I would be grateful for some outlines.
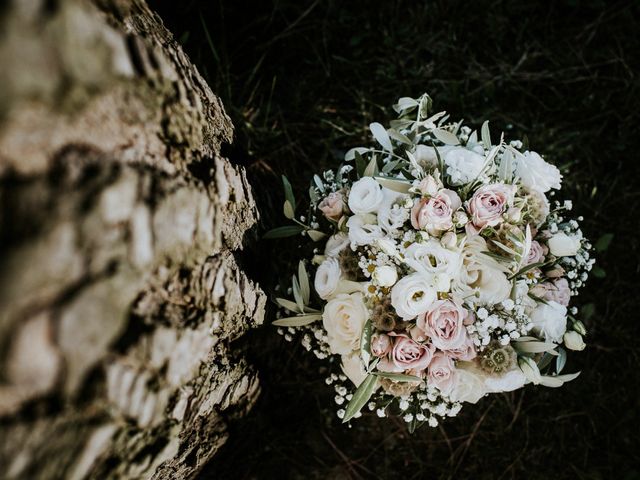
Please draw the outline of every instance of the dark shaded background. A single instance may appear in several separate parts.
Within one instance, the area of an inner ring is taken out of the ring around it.
[[[372,121],[388,122],[394,115],[389,106],[400,96],[417,96],[427,90],[435,100],[434,107],[477,127],[487,118],[496,137],[502,130],[510,137],[528,136],[530,145],[560,166],[565,176],[563,197],[574,199],[575,215],[584,214],[583,230],[594,241],[599,239],[598,270],[578,300],[589,331],[587,351],[570,356],[567,371],[583,370],[581,377],[559,390],[528,387],[518,392],[486,398],[436,429],[424,427],[410,437],[403,422],[365,416],[348,429],[334,415],[333,392],[323,383],[322,365],[295,343],[286,343],[269,325],[247,336],[240,346],[259,368],[264,392],[250,415],[233,427],[230,440],[203,474],[202,479],[323,478],[467,478],[480,479],[523,478],[640,479],[638,314],[639,305],[639,119],[639,3],[586,0],[540,1],[372,1],[245,0],[166,2],[151,1],[224,103],[235,124],[237,141],[226,154],[247,167],[262,214],[261,231],[283,223],[280,173],[289,176],[300,199],[313,172],[338,163],[345,149],[368,142],[367,125]],[[258,242],[249,253],[246,268],[269,292],[300,255],[293,242]],[[608,249],[603,234],[615,234]]]

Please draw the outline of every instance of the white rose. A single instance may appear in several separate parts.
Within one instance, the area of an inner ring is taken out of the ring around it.
[[[541,304],[536,307],[530,315],[533,325],[533,330],[542,334],[547,341],[558,343],[562,340],[563,336],[566,331],[567,317],[566,319],[567,308],[559,303],[553,301],[549,301],[545,304]]]
[[[353,184],[349,193],[348,204],[351,211],[356,214],[372,213],[377,211],[384,198],[381,186],[376,180],[371,177],[364,177]]]
[[[487,389],[485,385],[485,375],[471,363],[465,362],[458,362],[456,369],[457,373],[456,378],[456,382],[450,394],[450,400],[457,402],[466,402],[474,404],[487,393]]]
[[[394,285],[391,292],[391,303],[399,316],[405,320],[409,320],[415,318],[419,315],[426,312],[437,298],[437,292],[432,283],[431,277],[423,273],[414,273],[403,278]]]
[[[573,331],[569,331],[564,334],[563,338],[564,344],[568,349],[576,351],[582,351],[586,346],[585,342],[583,341],[583,337],[577,332]]]
[[[315,276],[314,285],[317,293],[322,299],[326,299],[336,293],[342,274],[339,262],[334,258],[330,257],[323,262],[318,268]]]
[[[354,352],[347,355],[341,355],[341,367],[343,372],[356,387],[359,387],[367,376],[366,370],[358,352]]]
[[[349,218],[347,222],[348,232],[348,236],[351,243],[351,247],[354,248],[358,246],[375,244],[376,239],[381,239],[384,235],[380,227],[376,223],[375,215],[354,215]]]
[[[443,160],[446,167],[446,172],[450,177],[452,185],[463,185],[477,178],[480,174],[485,162],[485,158],[477,153],[462,147],[458,147],[450,150],[445,154]]]
[[[581,241],[579,237],[575,236],[570,236],[563,232],[558,232],[551,237],[547,242],[551,253],[557,257],[568,256],[574,256],[580,247]]]
[[[521,179],[521,183],[525,186],[543,193],[548,191],[553,188],[559,190],[562,177],[557,167],[546,162],[540,155],[535,152],[526,151],[523,155],[516,155],[516,162],[515,173]]]
[[[327,241],[325,248],[325,255],[331,257],[337,257],[340,253],[345,248],[349,245],[349,236],[345,233],[341,232],[331,236]]]
[[[323,325],[327,333],[329,346],[332,353],[342,355],[351,353],[359,348],[362,331],[365,323],[368,317],[368,312],[363,301],[363,297],[361,293],[354,293],[352,294],[339,294],[328,302],[325,307],[322,315]]]
[[[445,274],[451,278],[455,277],[460,268],[460,264],[461,256],[459,252],[445,248],[439,240],[431,239],[424,243],[414,243],[407,248],[405,252],[405,262],[416,271],[423,271],[433,275],[437,274],[441,275]]]
[[[378,285],[385,287],[390,287],[395,284],[398,278],[397,271],[395,267],[388,265],[383,265],[375,268],[372,276]]]

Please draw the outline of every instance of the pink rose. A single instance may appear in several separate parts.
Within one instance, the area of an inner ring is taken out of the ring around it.
[[[416,342],[404,334],[395,334],[395,339],[393,347],[388,358],[381,361],[378,365],[379,371],[404,372],[408,370],[421,371],[428,367],[433,357],[436,348],[431,344],[425,345]]]
[[[427,175],[417,184],[416,188],[420,193],[424,195],[428,195],[432,196],[437,194],[439,188],[437,183],[435,179],[431,175]]]
[[[433,357],[428,369],[427,383],[435,386],[445,395],[449,395],[453,389],[456,383],[456,371],[453,360],[449,356],[442,352],[438,352]]]
[[[388,335],[384,334],[373,334],[371,341],[371,351],[374,356],[379,357],[383,357],[390,352],[392,347],[392,343],[391,339]]]
[[[467,316],[467,311],[463,308],[450,300],[437,300],[426,313],[419,316],[416,322],[416,326],[425,332],[427,336],[431,337],[431,341],[436,348],[443,350],[450,350],[460,348],[465,342],[467,338],[467,333],[464,323]]]
[[[331,193],[321,201],[318,207],[322,212],[326,218],[334,220],[339,220],[343,212],[344,202],[342,194],[338,192]]]
[[[411,211],[411,221],[412,225],[415,229],[428,231],[431,235],[440,232],[445,231],[453,227],[452,216],[453,212],[461,207],[461,201],[457,193],[447,189],[443,189],[434,196],[427,198],[421,198],[416,200]]]
[[[548,301],[554,301],[566,307],[569,305],[571,294],[571,292],[567,278],[559,278],[550,283],[547,284],[547,291],[544,299]]]
[[[502,215],[513,201],[515,192],[515,186],[503,184],[489,184],[481,187],[476,191],[470,201],[468,207],[472,217],[472,222],[475,227],[481,229],[487,226],[497,226],[502,220]]]
[[[533,240],[527,257],[524,265],[530,265],[536,263],[543,262],[546,253],[545,249],[537,240]]]
[[[471,338],[467,336],[466,340],[459,348],[453,349],[447,351],[448,355],[457,360],[465,361],[469,361],[474,359],[477,355],[475,347]]]

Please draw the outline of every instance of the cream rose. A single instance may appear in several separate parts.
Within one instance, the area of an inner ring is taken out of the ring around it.
[[[516,155],[516,162],[515,173],[520,179],[522,184],[531,189],[536,190],[542,193],[549,191],[551,189],[559,189],[562,177],[557,167],[546,162],[540,155],[535,152],[528,151],[521,155]]]
[[[410,320],[427,311],[437,298],[437,292],[432,283],[432,279],[429,276],[422,273],[414,273],[404,277],[395,284],[391,292],[391,303],[399,316],[405,320]]]
[[[330,257],[324,261],[317,269],[314,281],[315,290],[322,299],[326,299],[333,295],[337,290],[342,274],[339,262],[334,258]]]
[[[449,149],[444,155],[443,160],[446,167],[446,173],[449,175],[451,184],[456,186],[463,185],[472,181],[480,175],[485,162],[485,158],[477,153],[462,147]]]
[[[453,361],[447,354],[440,352],[434,354],[428,369],[427,383],[434,386],[440,390],[443,395],[449,396],[456,384],[456,379],[457,373]]]
[[[467,315],[467,311],[459,305],[450,300],[437,300],[425,314],[419,316],[416,322],[416,326],[424,331],[435,347],[441,350],[448,350],[457,349],[463,346],[467,339],[467,332],[463,322]]]
[[[551,253],[557,257],[570,256],[576,255],[581,245],[581,239],[575,235],[568,235],[563,232],[558,232],[551,237],[547,242]]]
[[[559,303],[550,301],[545,304],[539,304],[533,311],[530,316],[533,324],[533,330],[542,334],[547,341],[556,343],[560,343],[566,330],[567,318],[566,319],[567,308]]]
[[[363,328],[368,316],[368,311],[363,301],[363,297],[361,293],[354,293],[352,294],[339,294],[328,302],[325,307],[322,315],[323,325],[327,333],[329,346],[332,353],[343,355],[358,349]]]
[[[333,192],[323,199],[318,206],[319,210],[323,213],[326,218],[334,220],[339,220],[343,213],[344,203],[342,194],[338,192]]]
[[[456,368],[455,383],[449,395],[452,401],[459,402],[466,402],[474,404],[478,402],[488,392],[484,382],[486,375],[476,367],[473,363],[467,362],[459,362]]]
[[[356,214],[363,214],[376,212],[383,201],[384,197],[381,186],[376,180],[371,177],[364,177],[352,184],[348,199],[348,204],[351,211]]]
[[[452,213],[461,206],[461,201],[458,195],[451,190],[443,189],[433,197],[417,199],[411,211],[411,222],[413,227],[418,230],[424,230],[433,235],[453,228]]]
[[[489,184],[481,187],[476,191],[469,202],[468,208],[472,218],[472,223],[476,228],[481,229],[490,226],[495,226],[502,222],[502,216],[513,201],[515,193],[515,186],[503,184]]]

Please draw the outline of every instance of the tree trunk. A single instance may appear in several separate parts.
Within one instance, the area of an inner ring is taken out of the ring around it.
[[[34,479],[71,478],[192,478],[227,438],[227,422],[244,414],[254,404],[259,388],[255,371],[233,353],[232,341],[263,320],[265,296],[235,263],[233,252],[242,248],[243,235],[257,221],[257,210],[243,171],[221,157],[221,146],[232,141],[233,127],[221,104],[156,15],[140,0],[98,0],[93,3],[77,0],[13,0],[0,15],[0,319],[0,477]]]

